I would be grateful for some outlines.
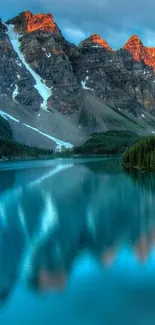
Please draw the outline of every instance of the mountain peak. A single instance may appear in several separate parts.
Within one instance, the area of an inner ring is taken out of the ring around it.
[[[123,47],[123,49],[127,50],[133,57],[136,61],[140,62],[141,60],[142,53],[144,48],[144,46],[140,38],[136,35],[132,35],[128,40],[126,43]]]
[[[113,51],[112,49],[105,40],[101,38],[99,34],[94,34],[92,35],[82,42],[81,41],[80,46],[87,45],[87,46],[98,47],[102,47],[108,49],[109,51]]]
[[[127,45],[134,46],[142,45],[142,42],[138,35],[135,34],[131,36],[126,43],[124,47],[129,46]]]
[[[7,22],[15,25],[15,27],[16,31],[20,33],[28,32],[28,33],[32,32],[36,30],[40,30],[46,32],[60,32],[60,31],[56,24],[55,24],[53,16],[49,13],[45,14],[44,13],[34,14],[29,11],[24,11],[26,12],[23,12],[16,17],[9,21]]]
[[[50,32],[58,31],[58,28],[55,23],[54,20],[53,16],[50,13],[46,14],[40,13],[36,15],[35,15],[28,11],[26,11],[25,14],[26,19],[27,23],[27,32],[31,32],[36,30],[39,29],[43,31]]]
[[[141,40],[137,35],[134,35],[130,37],[126,43],[123,48],[124,49],[130,53],[133,57],[135,61],[140,62],[144,62],[147,66],[151,66],[154,70],[155,72],[155,48],[151,48],[144,46]]]
[[[21,13],[24,14],[31,15],[32,17],[33,13],[28,10],[24,12]]]

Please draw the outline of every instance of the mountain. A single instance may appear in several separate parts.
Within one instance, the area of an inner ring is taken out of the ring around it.
[[[50,32],[61,33],[61,32],[56,24],[52,15],[50,14],[39,14],[35,15],[30,12],[31,11],[27,11],[20,14],[20,15],[8,21],[8,23],[14,24],[15,28],[15,31],[20,34],[29,33],[38,30],[40,30],[44,32]]]
[[[135,60],[135,61],[139,62],[143,61],[146,65],[152,67],[155,73],[155,48],[151,48],[145,47],[140,39],[137,35],[132,35],[134,36],[130,37],[126,44],[125,44],[123,48],[128,51],[132,55]]]
[[[121,50],[115,51],[97,34],[92,35],[77,46],[68,42],[64,37],[51,14],[41,14],[35,15],[30,12],[26,11],[6,22],[0,21],[0,114],[2,118],[8,121],[12,130],[14,139],[26,144],[36,146],[48,148],[70,148],[74,145],[78,145],[84,142],[92,132],[104,132],[110,130],[130,130],[142,134],[150,134],[155,132],[155,49],[145,47],[137,36],[132,36]]]
[[[100,37],[100,35],[96,34],[94,34],[92,35],[85,40],[81,42],[79,46],[84,47],[92,47],[99,48],[97,47],[104,48],[105,48],[109,50],[109,51],[113,51],[111,47],[109,46],[107,42]]]

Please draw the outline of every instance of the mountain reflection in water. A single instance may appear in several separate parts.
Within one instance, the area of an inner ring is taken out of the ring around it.
[[[119,159],[109,159],[99,160],[73,160],[31,163],[21,163],[20,168],[9,168],[0,172],[0,225],[1,229],[0,244],[0,300],[2,304],[6,302],[18,283],[25,283],[28,289],[40,294],[46,291],[64,292],[70,280],[70,275],[76,268],[77,263],[82,256],[89,255],[96,261],[104,271],[110,272],[115,269],[117,274],[119,273],[130,277],[134,269],[142,269],[146,272],[155,266],[155,216],[154,212],[155,180],[154,174],[143,174],[122,172]]]

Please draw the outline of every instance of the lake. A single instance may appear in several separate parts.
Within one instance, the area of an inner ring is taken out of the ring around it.
[[[35,325],[58,324],[79,325],[155,325],[155,174],[122,171],[120,164],[120,158],[104,158],[102,159],[74,159],[6,163],[0,165],[0,226],[1,230],[0,243],[0,325]]]

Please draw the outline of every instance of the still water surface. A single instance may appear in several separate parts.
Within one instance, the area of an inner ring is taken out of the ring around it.
[[[109,159],[67,160],[25,162],[0,165],[0,324],[5,325],[47,325],[51,324],[56,325],[62,324],[75,325],[155,325],[155,175],[143,173],[128,173],[123,171],[120,166],[120,159]]]

